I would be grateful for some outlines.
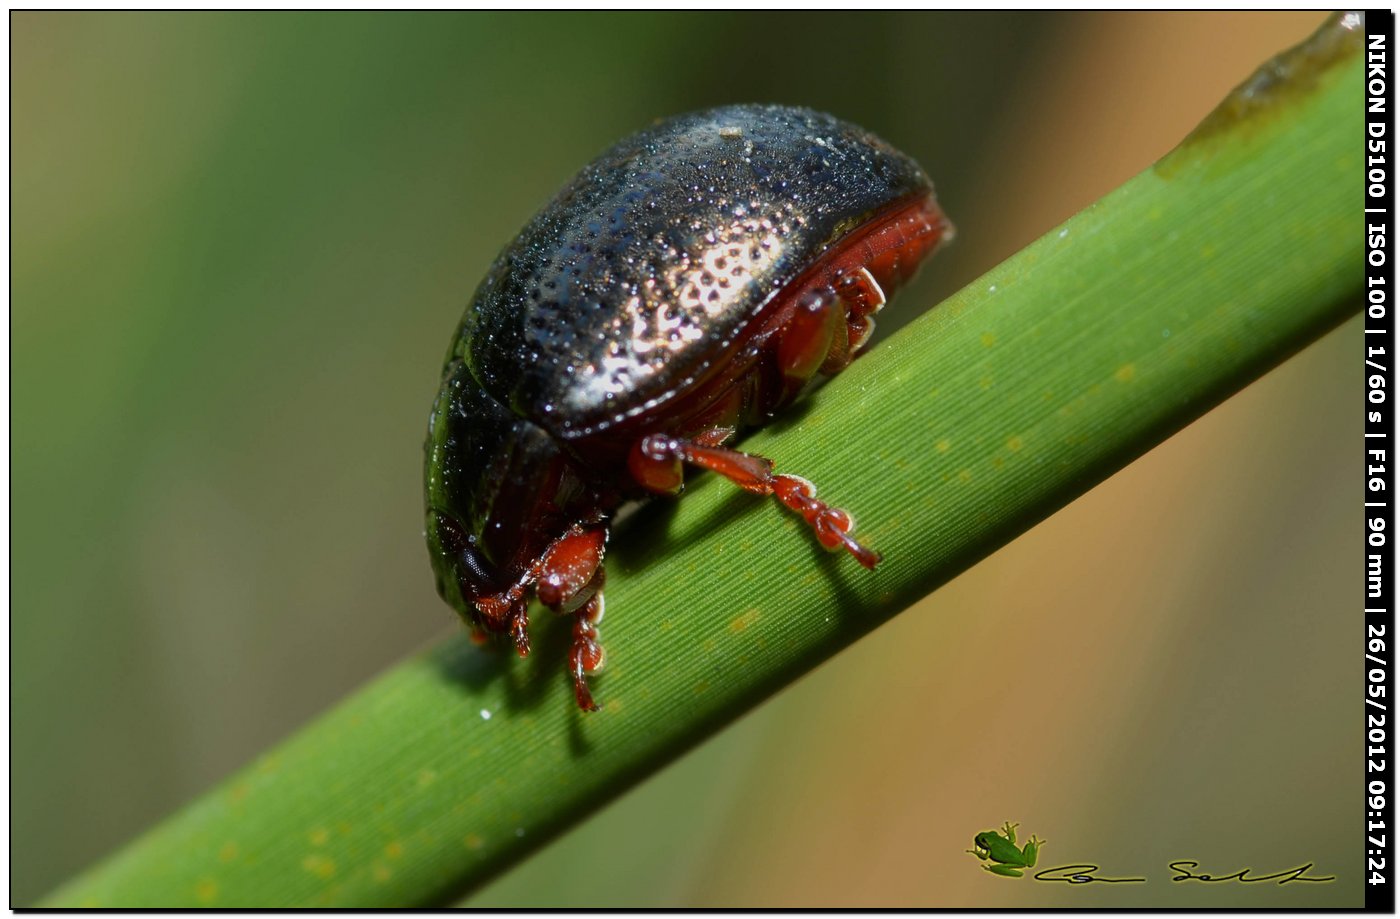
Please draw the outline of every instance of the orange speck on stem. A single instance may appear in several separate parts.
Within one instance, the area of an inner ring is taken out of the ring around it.
[[[756,622],[760,616],[760,610],[753,608],[742,613],[733,619],[729,624],[729,630],[734,633],[740,633],[744,631]]]
[[[218,897],[218,883],[211,878],[204,878],[196,883],[194,891],[196,898],[199,902],[207,904],[212,902]]]
[[[305,857],[302,861],[302,867],[307,871],[323,879],[328,879],[334,876],[337,870],[335,862],[331,859],[325,856],[317,854],[313,854]]]

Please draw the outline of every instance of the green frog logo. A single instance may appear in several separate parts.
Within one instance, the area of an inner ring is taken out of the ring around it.
[[[989,831],[978,833],[974,838],[974,848],[966,850],[981,860],[994,863],[983,865],[984,870],[1006,877],[1023,877],[1023,869],[1036,866],[1039,849],[1046,843],[1033,836],[1020,850],[1016,846],[1016,827],[1020,825],[1007,822],[1001,832]]]

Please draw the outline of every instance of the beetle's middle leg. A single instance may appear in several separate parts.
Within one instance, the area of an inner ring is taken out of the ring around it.
[[[716,472],[749,491],[774,497],[785,506],[801,515],[813,530],[820,544],[830,550],[844,548],[866,568],[873,569],[881,559],[879,554],[863,545],[853,537],[854,519],[847,511],[829,505],[816,498],[816,489],[810,481],[795,475],[775,474],[773,461],[718,445],[728,431],[716,430],[692,439],[653,435],[641,438],[629,453],[629,469],[634,479],[645,488],[660,493],[677,493],[682,483],[682,464],[689,464]]]

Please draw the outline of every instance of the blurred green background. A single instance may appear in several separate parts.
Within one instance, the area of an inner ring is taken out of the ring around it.
[[[1321,13],[1237,14],[55,14],[15,13],[12,20],[12,903],[25,905],[187,801],[402,656],[458,626],[435,595],[421,538],[421,441],[442,355],[463,304],[498,249],[588,158],[655,117],[725,102],[772,101],[815,106],[867,126],[919,159],[933,176],[961,235],[881,319],[915,315],[1151,163],[1268,55],[1308,35]],[[1352,322],[468,900],[472,906],[995,905],[1347,906],[1361,904],[1360,714],[1359,323]],[[1088,861],[1150,883],[1082,888],[991,877],[966,852],[974,835],[1011,819],[1049,841],[1041,865]],[[1173,885],[1165,863],[1183,857],[1224,872],[1315,864],[1332,884]]]

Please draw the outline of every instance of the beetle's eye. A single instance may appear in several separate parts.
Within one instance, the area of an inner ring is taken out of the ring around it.
[[[473,589],[477,597],[494,591],[496,579],[494,568],[479,551],[473,541],[468,541],[465,547],[458,555],[459,577],[465,585]]]
[[[474,537],[465,532],[452,515],[441,511],[434,511],[433,516],[440,544],[445,555],[455,562],[455,574],[465,598],[469,600],[495,592],[500,587],[497,569],[481,551]]]

